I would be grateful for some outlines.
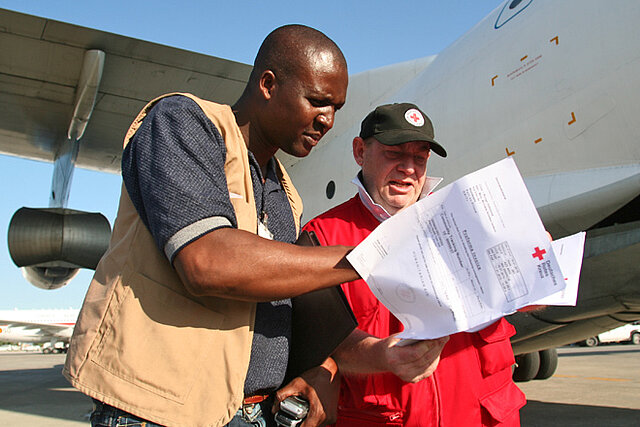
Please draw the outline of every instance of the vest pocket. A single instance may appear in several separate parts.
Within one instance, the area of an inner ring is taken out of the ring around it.
[[[509,338],[515,334],[515,328],[504,319],[500,320],[477,332],[473,338],[475,340],[481,369],[483,377],[486,377],[510,367],[515,363],[513,352]]]
[[[206,351],[213,346],[213,335],[211,330],[219,328],[224,318],[222,314],[214,312],[158,283],[135,272],[128,281],[124,297],[118,307],[114,308],[105,320],[106,329],[103,338],[91,360],[115,376],[141,388],[182,404],[187,398],[202,365]]]
[[[519,409],[523,407],[526,403],[526,398],[523,392],[509,379],[501,387],[487,395],[483,396],[480,400],[481,405],[496,422],[503,423],[509,421],[515,416]],[[514,421],[520,418],[513,418]]]

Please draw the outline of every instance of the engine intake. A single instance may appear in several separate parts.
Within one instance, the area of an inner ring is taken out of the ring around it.
[[[58,208],[30,208],[24,207],[16,211],[11,220],[8,232],[8,243],[10,255],[15,264],[22,268],[24,277],[35,286],[46,289],[55,289],[63,286],[73,278],[79,268],[95,269],[100,259],[108,247],[111,231],[109,221],[101,214]]]

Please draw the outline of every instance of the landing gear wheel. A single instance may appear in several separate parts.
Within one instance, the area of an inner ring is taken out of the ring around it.
[[[539,352],[533,352],[516,356],[515,358],[517,366],[515,368],[513,374],[513,380],[517,382],[526,382],[536,377],[540,367],[540,356]]]
[[[540,380],[548,379],[554,374],[557,368],[558,364],[558,354],[556,348],[550,348],[539,352],[540,362],[540,366],[538,371],[534,378]]]
[[[597,337],[588,337],[584,342],[584,344],[588,347],[594,347],[598,345],[599,343],[599,341]]]

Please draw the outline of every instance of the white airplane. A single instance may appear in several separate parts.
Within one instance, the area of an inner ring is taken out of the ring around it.
[[[501,2],[493,12],[440,54],[350,76],[347,105],[337,114],[335,126],[306,159],[282,157],[305,201],[306,220],[356,193],[349,182],[358,170],[351,154],[351,141],[363,117],[378,104],[399,101],[416,103],[433,119],[437,139],[447,147],[448,159],[431,159],[429,174],[444,176],[446,183],[510,155],[514,157],[547,230],[556,238],[588,229],[577,307],[571,308],[552,307],[540,313],[511,315],[518,334],[512,339],[521,379],[549,377],[558,361],[553,347],[581,340],[640,318],[640,120],[640,2],[588,0],[510,0]],[[109,239],[109,224],[101,215],[65,210],[73,166],[119,173],[122,136],[135,115],[147,101],[168,90],[190,92],[217,102],[234,103],[249,76],[251,66],[50,20],[0,9],[0,45],[5,53],[0,58],[0,153],[56,162],[49,209],[22,209],[15,213],[8,234],[12,258],[34,285],[53,288],[65,285],[80,267],[94,267]]]
[[[23,310],[0,310],[0,342],[19,343],[49,343],[50,345],[44,347],[44,352],[65,352],[73,331],[79,311],[78,309],[45,309]]]

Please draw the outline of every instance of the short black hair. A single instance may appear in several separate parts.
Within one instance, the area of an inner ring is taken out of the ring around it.
[[[281,79],[285,80],[295,74],[299,68],[309,63],[309,58],[316,53],[323,52],[328,52],[346,68],[347,64],[343,54],[337,44],[323,33],[313,28],[298,24],[290,24],[274,29],[264,40],[256,56],[250,78],[250,83],[256,83],[265,70],[271,70]]]

